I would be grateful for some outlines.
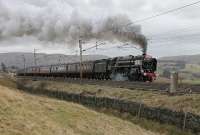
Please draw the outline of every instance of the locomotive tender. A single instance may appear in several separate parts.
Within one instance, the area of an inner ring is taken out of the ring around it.
[[[86,61],[82,63],[82,74],[83,78],[94,79],[105,79],[120,80],[139,81],[150,81],[150,82],[156,79],[156,74],[155,74],[157,67],[157,62],[156,58],[146,57],[146,55],[136,56],[135,56],[129,55],[131,56],[122,57],[118,57],[106,59],[97,60],[93,61]],[[28,67],[25,69],[19,70],[17,74],[19,76],[29,76],[50,77],[60,77],[75,78],[79,78],[80,76],[80,63],[76,62],[78,63],[59,64],[55,65],[42,66]]]

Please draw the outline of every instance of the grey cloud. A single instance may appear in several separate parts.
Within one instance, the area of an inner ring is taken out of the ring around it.
[[[105,27],[114,28],[106,21],[110,18],[116,17],[119,22],[124,24],[127,22],[132,21],[146,17],[171,9],[190,3],[192,1],[184,0],[169,0],[165,1],[155,0],[14,0],[0,0],[0,45],[14,44],[16,39],[18,44],[26,44],[30,41],[36,44],[44,45],[53,42],[60,44],[68,44],[72,41],[76,41],[76,39],[79,34],[79,26],[82,26],[82,34],[87,39],[88,37],[99,38],[99,33],[105,32]],[[144,22],[140,22],[137,24],[141,24],[143,33],[149,37],[154,34],[164,33],[171,30],[178,29],[199,24],[200,23],[199,10],[199,5],[189,7],[183,10]],[[111,34],[107,31],[105,35],[109,35],[108,38],[113,37],[112,32]],[[115,38],[119,38],[121,34],[114,34]],[[139,29],[138,25],[133,25],[135,30]],[[129,16],[124,18],[118,15],[119,14]],[[113,23],[113,25],[119,26],[119,23]],[[173,38],[173,42],[180,42]],[[174,32],[169,36],[175,36]],[[183,31],[186,33],[190,33],[190,31]],[[195,38],[195,43],[198,44],[198,42]],[[25,40],[20,40],[17,38],[22,38]],[[153,45],[150,49],[154,49]],[[33,38],[34,36],[34,40],[29,40]],[[121,21],[124,19],[125,22]],[[117,29],[122,31],[121,29]]]

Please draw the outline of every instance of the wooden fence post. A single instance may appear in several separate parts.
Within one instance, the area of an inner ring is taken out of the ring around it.
[[[95,98],[95,108],[97,106],[96,99],[96,95]]]
[[[61,92],[61,100],[63,100],[63,92]]]
[[[185,130],[187,117],[187,112],[184,112],[184,116],[183,125],[183,130]]]
[[[138,116],[139,119],[140,117],[141,110],[142,104],[142,102],[140,102],[139,108],[137,116]]]
[[[78,99],[79,97],[79,103],[81,103],[81,96],[80,93]]]

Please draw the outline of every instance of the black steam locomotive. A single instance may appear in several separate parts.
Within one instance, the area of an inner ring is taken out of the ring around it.
[[[155,72],[157,68],[157,60],[154,58],[148,57],[145,55],[138,56],[134,56],[130,55],[131,56],[122,57],[118,57],[93,61],[87,61],[83,62],[81,67],[80,68],[80,63],[72,63],[55,65],[43,66],[29,67],[25,69],[21,70],[18,71],[17,75],[20,76],[29,76],[50,77],[59,77],[76,78],[80,78],[80,69],[82,66],[82,76],[83,78],[94,79],[107,79],[116,80],[143,81],[150,81],[150,82],[156,79],[156,75]]]

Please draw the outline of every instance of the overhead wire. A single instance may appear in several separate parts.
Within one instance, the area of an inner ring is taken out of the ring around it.
[[[135,23],[142,22],[152,19],[158,17],[168,14],[174,12],[178,11],[191,6],[196,5],[200,3],[200,1],[197,1],[195,2],[181,6],[180,7],[169,10],[156,14],[142,19],[136,20],[123,26],[120,27],[125,27]],[[87,49],[85,49],[86,52],[88,49],[92,49],[96,47],[97,46],[93,46]]]
[[[159,17],[164,15],[178,11],[191,6],[196,5],[200,3],[200,1],[197,1],[195,2],[181,6],[180,7],[165,11],[151,16],[144,18],[136,20],[130,23],[126,24],[126,26],[131,25],[131,24],[140,22],[140,23],[145,21]]]
[[[191,6],[196,5],[200,3],[200,0],[199,1],[193,2],[189,4],[184,5],[177,8],[172,9],[156,14],[151,16],[136,20],[125,25],[121,26],[122,27],[126,27],[135,23],[141,22],[145,22],[145,21],[149,20],[165,15],[175,12],[176,12],[183,9]],[[169,40],[174,38],[175,39],[180,38],[184,38],[184,36],[182,37],[174,36],[176,37],[159,38],[161,39],[157,38],[158,39],[152,39],[152,36],[150,40],[153,41],[164,40],[168,40],[169,42]],[[99,44],[85,49],[83,49],[83,52],[85,52],[92,49],[97,48],[97,47],[105,45],[106,44]],[[191,36],[200,36],[198,35],[186,35],[187,37],[189,36],[193,37]],[[60,1],[64,2],[63,0]],[[112,46],[111,48],[113,48]],[[120,48],[119,46],[118,48]],[[134,48],[133,46],[132,48]],[[109,49],[108,47],[107,49]],[[77,52],[76,50],[75,52]]]
[[[118,48],[122,50],[127,51],[128,48],[130,51],[130,48],[135,50],[139,52],[143,51],[141,49],[134,46],[131,45],[133,44],[126,43],[121,45],[117,45],[107,48],[99,48],[95,50],[98,51],[96,50],[101,51],[106,51],[112,49],[117,49]]]
[[[164,32],[151,35],[148,35],[147,37],[148,39],[160,37],[163,37],[167,35],[167,36],[170,35],[178,35],[178,33],[180,33],[187,32],[187,33],[195,31],[200,31],[200,26],[194,26],[196,27],[192,26],[188,26],[190,27],[186,27],[178,29],[168,31]]]

